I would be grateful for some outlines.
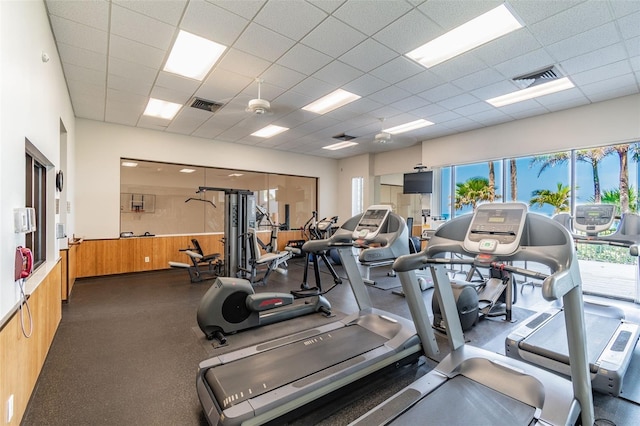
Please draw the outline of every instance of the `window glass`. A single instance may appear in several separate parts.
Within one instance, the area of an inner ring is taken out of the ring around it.
[[[455,192],[451,200],[454,207],[454,215],[458,216],[463,214],[472,212],[476,205],[483,202],[497,201],[502,199],[502,161],[487,161],[489,162],[476,163],[468,165],[455,166]]]
[[[27,151],[25,158],[25,164],[26,180],[25,191],[26,207],[33,207],[35,211],[36,227],[36,231],[26,234],[25,245],[32,251],[34,260],[34,268],[43,263],[46,259],[46,187],[46,167]]]

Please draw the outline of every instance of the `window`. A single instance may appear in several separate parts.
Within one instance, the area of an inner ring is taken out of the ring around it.
[[[25,203],[27,207],[34,207],[36,216],[36,231],[31,233],[26,234],[26,238],[25,245],[32,250],[34,258],[34,268],[43,263],[46,259],[46,177],[46,167],[27,151],[25,159],[26,185]]]
[[[352,177],[352,183],[351,187],[352,199],[351,203],[352,205],[351,210],[353,211],[350,213],[354,216],[364,211],[363,205],[364,203],[363,198],[364,196],[363,191],[363,187],[364,181],[363,177]]]

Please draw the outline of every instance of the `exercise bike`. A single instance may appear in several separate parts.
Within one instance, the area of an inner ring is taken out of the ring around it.
[[[197,321],[200,328],[208,340],[216,339],[222,344],[226,343],[225,335],[247,329],[270,324],[317,312],[328,317],[332,315],[330,302],[321,295],[305,298],[302,303],[294,303],[295,298],[293,294],[277,292],[266,292],[256,293],[248,280],[239,278],[223,277],[218,277],[214,283],[202,298],[197,311]]]

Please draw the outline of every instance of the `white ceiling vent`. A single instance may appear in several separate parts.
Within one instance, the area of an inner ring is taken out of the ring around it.
[[[556,80],[564,77],[560,70],[555,66],[548,66],[543,69],[511,79],[520,87],[524,89],[525,88],[530,87]]]
[[[220,109],[223,105],[223,104],[195,97],[191,102],[190,107],[214,113]]]

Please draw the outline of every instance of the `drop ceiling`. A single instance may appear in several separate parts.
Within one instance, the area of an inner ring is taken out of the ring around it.
[[[640,89],[640,0],[565,1],[511,0],[507,2],[525,27],[427,70],[406,57],[406,53],[504,2],[497,1],[413,0],[266,0],[148,0],[144,1],[106,0],[45,0],[46,5],[76,117],[187,135],[218,141],[334,158],[399,149],[430,139],[637,93]],[[180,29],[228,46],[226,51],[202,83],[165,72],[161,70]],[[484,101],[520,88],[512,79],[553,65],[576,85],[572,89],[497,109]],[[322,116],[300,108],[340,87],[361,96],[359,100]],[[185,105],[172,121],[142,116],[150,96]],[[386,144],[373,140],[382,129],[422,118],[435,125],[395,136]],[[271,114],[254,115],[245,111],[248,101],[257,97],[256,77],[262,79],[261,97],[271,102]],[[291,129],[268,140],[249,135],[269,123]],[[321,148],[339,141],[335,135],[350,135],[358,145],[335,152]],[[189,106],[195,97],[224,104],[214,113]]]

